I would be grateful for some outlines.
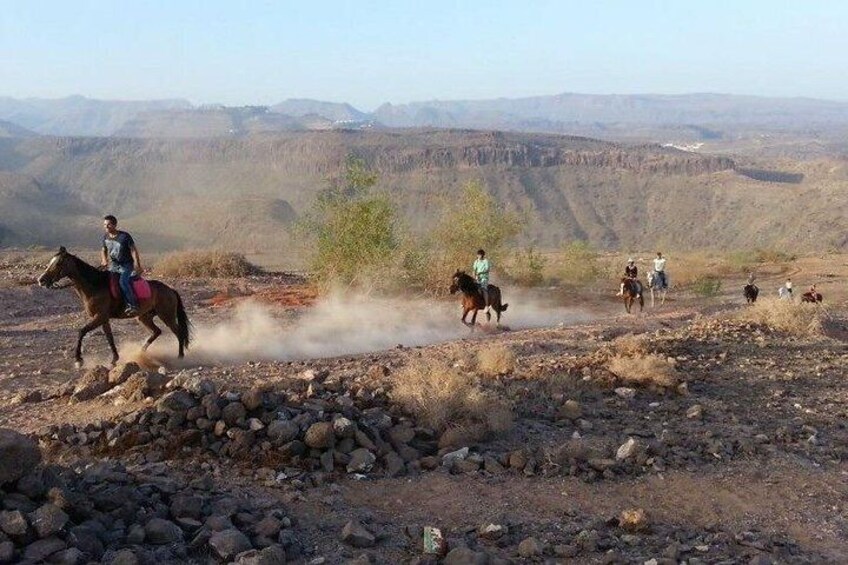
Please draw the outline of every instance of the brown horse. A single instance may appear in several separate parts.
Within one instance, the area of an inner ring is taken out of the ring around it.
[[[642,312],[644,307],[644,300],[641,291],[639,282],[628,277],[623,277],[621,281],[620,293],[623,297],[624,305],[627,313],[631,313],[631,309],[634,302],[638,299],[640,307],[640,312]]]
[[[822,294],[815,292],[809,291],[802,294],[801,297],[801,303],[812,303],[816,304],[818,303],[822,303],[823,299]]]
[[[463,271],[458,270],[454,275],[452,283],[449,290],[452,295],[460,291],[463,295],[462,301],[463,313],[461,319],[462,323],[474,330],[478,311],[490,307],[495,310],[497,323],[499,328],[501,313],[507,310],[509,304],[501,304],[501,290],[495,285],[488,284],[488,304],[484,303],[484,298],[479,285],[472,277]],[[471,322],[467,322],[466,318],[469,312],[473,312]],[[487,321],[491,319],[491,314],[486,311]]]
[[[43,287],[50,288],[63,278],[68,278],[82,301],[85,311],[91,319],[79,332],[75,352],[76,367],[81,367],[83,363],[81,352],[82,341],[87,333],[102,326],[112,353],[112,365],[116,364],[119,358],[109,320],[126,318],[123,298],[114,298],[110,290],[110,273],[98,269],[66,251],[65,247],[60,247],[59,251],[50,261],[45,271],[38,279],[38,284]],[[150,280],[151,298],[141,302],[138,312],[138,321],[152,333],[141,349],[146,350],[162,332],[153,321],[155,316],[159,317],[178,339],[178,354],[181,358],[190,341],[190,324],[180,296],[177,292],[163,283]]]

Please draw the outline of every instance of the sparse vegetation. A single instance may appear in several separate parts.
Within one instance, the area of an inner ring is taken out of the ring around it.
[[[563,249],[554,266],[558,278],[566,284],[577,285],[586,284],[599,278],[603,275],[604,271],[600,263],[598,253],[585,241],[576,240],[569,243]]]
[[[521,286],[528,287],[538,286],[544,283],[545,279],[545,269],[548,262],[546,258],[532,247],[515,252],[506,274],[511,281]]]
[[[438,360],[423,360],[416,362],[397,374],[393,381],[392,397],[404,410],[415,417],[419,424],[427,426],[441,433],[452,430],[454,435],[465,437],[473,436],[476,441],[489,434],[507,431],[512,426],[512,410],[505,402],[481,389],[471,376]]]
[[[335,181],[318,198],[310,214],[300,227],[301,232],[314,242],[314,252],[311,263],[313,271],[324,284],[339,284],[349,286],[368,286],[391,278],[384,275],[395,260],[400,238],[398,222],[394,207],[386,196],[372,194],[371,190],[378,180],[376,174],[369,170],[362,159],[348,157],[342,178]]]
[[[722,282],[718,277],[710,275],[702,275],[695,280],[692,284],[692,290],[695,295],[704,298],[711,298],[717,296],[721,292]]]
[[[770,297],[766,297],[759,300],[755,303],[737,313],[737,319],[744,322],[766,326],[774,330],[800,335],[810,336],[820,334],[822,330],[821,310],[819,306],[813,304],[797,303]]]
[[[612,349],[615,355],[624,356],[640,356],[647,355],[650,351],[650,338],[645,334],[626,334],[615,339],[612,343]]]
[[[248,276],[262,272],[258,267],[250,263],[242,254],[222,251],[184,251],[169,253],[158,260],[154,266],[155,272],[160,276],[179,278],[232,278]]]
[[[624,383],[650,387],[669,388],[677,386],[678,380],[674,367],[666,358],[656,354],[640,354],[635,356],[616,355],[609,362],[606,368]]]
[[[477,357],[479,371],[485,375],[504,375],[512,372],[515,368],[516,360],[514,352],[508,347],[501,345],[493,345],[480,350]]]

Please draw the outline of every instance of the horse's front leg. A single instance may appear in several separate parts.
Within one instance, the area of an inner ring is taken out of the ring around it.
[[[463,314],[461,318],[461,321],[464,325],[468,326],[469,325],[467,321],[466,322],[466,318],[468,314],[471,310],[467,308],[463,308]]]
[[[476,318],[479,311],[480,310],[474,309],[473,311],[471,320],[470,325],[471,331],[473,332],[475,331],[476,323]]]
[[[81,328],[78,333],[78,338],[75,351],[75,364],[77,368],[81,368],[83,365],[83,359],[81,353],[82,342],[84,337],[91,331],[99,327],[108,321],[107,317],[100,315],[98,315]]]
[[[119,359],[119,355],[116,346],[110,323],[108,321],[104,323],[103,328],[104,333],[106,336],[112,355],[111,365],[114,367],[117,363]]]

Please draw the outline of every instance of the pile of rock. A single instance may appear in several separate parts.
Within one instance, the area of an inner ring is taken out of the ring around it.
[[[0,563],[43,562],[72,565],[98,561],[117,564],[165,562],[187,562],[191,556],[212,556],[220,561],[254,565],[281,563],[301,555],[303,548],[292,528],[292,521],[276,502],[217,490],[209,477],[200,477],[190,481],[169,475],[164,465],[148,465],[130,469],[119,463],[105,462],[77,470],[54,466],[38,466],[40,455],[37,445],[29,438],[8,430],[0,430]]]
[[[353,399],[349,392],[320,390],[317,382],[310,383],[308,392],[301,395],[257,388],[242,392],[218,390],[214,382],[198,376],[174,379],[166,385],[157,373],[136,371],[109,394],[154,395],[167,386],[167,392],[149,405],[116,421],[97,422],[82,426],[64,425],[51,427],[42,439],[71,446],[83,446],[92,454],[119,454],[132,460],[151,462],[172,458],[194,456],[232,460],[261,466],[284,462],[287,466],[309,471],[365,474],[378,471],[390,477],[419,472],[425,466],[438,466],[441,462],[439,456],[451,450],[439,448],[439,439],[433,430],[418,426],[404,415],[393,412],[386,399]],[[92,383],[109,379],[119,368],[96,377],[93,370],[74,394],[90,390]]]

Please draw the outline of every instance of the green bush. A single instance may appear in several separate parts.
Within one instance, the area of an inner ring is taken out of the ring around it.
[[[692,291],[698,296],[706,298],[716,297],[720,292],[723,284],[719,278],[709,275],[702,275],[693,281],[692,286]]]
[[[547,259],[531,247],[524,250],[517,251],[514,255],[507,274],[510,280],[522,286],[538,286],[544,283],[545,278],[544,273],[547,263]]]
[[[311,240],[313,252],[311,259],[312,270],[318,279],[327,284],[338,284],[350,286],[374,286],[391,280],[387,273],[395,260],[401,237],[399,221],[393,205],[386,196],[370,194],[377,181],[377,176],[367,168],[363,160],[348,157],[341,179],[332,182],[329,188],[321,193],[312,209],[300,226],[301,233]]]
[[[562,282],[575,285],[591,283],[604,275],[604,270],[600,264],[598,255],[587,242],[578,240],[569,243],[563,249],[555,266],[557,274]]]

